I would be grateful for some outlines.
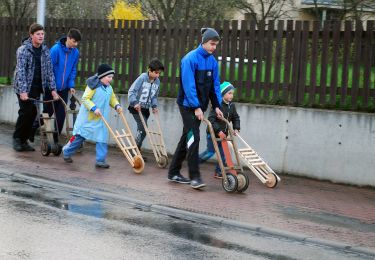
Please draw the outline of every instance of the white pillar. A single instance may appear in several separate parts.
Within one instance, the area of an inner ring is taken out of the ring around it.
[[[322,12],[322,25],[326,19],[327,14],[327,10],[325,9],[323,9]]]
[[[37,9],[37,23],[38,23],[44,26],[45,20],[45,12],[46,0],[38,0]]]

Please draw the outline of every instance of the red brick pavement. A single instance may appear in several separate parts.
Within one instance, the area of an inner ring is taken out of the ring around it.
[[[92,145],[86,145],[82,154],[78,154],[73,158],[74,162],[70,164],[63,162],[62,157],[43,157],[39,152],[17,153],[12,150],[9,141],[0,143],[0,171],[8,170],[20,173],[25,173],[84,187],[100,188],[154,204],[166,205],[196,212],[219,216],[244,222],[309,235],[315,237],[347,243],[353,245],[375,248],[375,189],[371,188],[349,186],[285,175],[281,175],[282,181],[275,189],[267,188],[253,175],[248,171],[244,172],[250,176],[251,182],[249,189],[243,194],[228,194],[221,188],[221,181],[212,177],[214,165],[205,163],[201,168],[203,178],[208,186],[202,191],[193,190],[189,185],[170,183],[166,180],[167,170],[156,168],[154,161],[147,162],[144,172],[139,175],[133,173],[127,161],[117,149],[110,149],[108,160],[111,166],[109,170],[95,169],[94,165],[95,157]],[[187,169],[183,168],[182,173],[187,177]]]

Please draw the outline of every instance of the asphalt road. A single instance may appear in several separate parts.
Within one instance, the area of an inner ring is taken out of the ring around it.
[[[166,180],[166,169],[157,168],[152,158],[146,165],[143,174],[134,174],[119,150],[110,148],[108,160],[112,167],[107,171],[94,168],[95,157],[94,146],[86,143],[82,153],[75,155],[73,164],[66,164],[61,157],[41,155],[39,151],[18,153],[11,149],[13,126],[0,124],[0,259],[182,259],[186,258],[201,259],[231,259],[235,258],[250,259],[373,259],[375,255],[375,203],[375,189],[342,185],[286,175],[282,175],[282,182],[274,189],[268,189],[250,174],[250,188],[243,194],[228,194],[223,191],[219,180],[212,178],[213,164],[201,164],[201,172],[208,186],[202,191],[193,190],[190,186],[171,183]],[[40,146],[38,137],[34,145],[38,150]],[[183,167],[182,172],[186,175],[187,168]]]
[[[62,185],[57,182],[40,182],[36,179],[30,180],[6,174],[0,172],[0,259],[360,259],[371,259],[369,256],[310,243],[303,243],[284,238],[219,226],[212,223],[201,223],[193,221],[189,221],[164,214],[155,213],[121,199],[121,195],[114,197],[102,197],[93,191],[101,187],[93,187],[92,192],[87,192]]]

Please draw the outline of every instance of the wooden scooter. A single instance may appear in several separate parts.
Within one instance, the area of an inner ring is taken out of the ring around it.
[[[130,129],[123,112],[119,113],[119,114],[126,129],[121,129],[120,132],[117,130],[113,131],[109,124],[101,114],[101,118],[120,149],[133,168],[133,172],[140,174],[144,169],[145,164],[141,154],[135,142],[133,135],[131,133]]]
[[[161,168],[165,168],[168,164],[168,157],[160,124],[158,113],[152,113],[154,114],[155,122],[156,120],[157,129],[151,129],[146,123],[143,116],[141,111],[138,111],[140,117],[144,128],[145,130],[150,144],[154,155],[158,166]]]
[[[249,168],[261,182],[270,188],[274,188],[281,180],[280,178],[269,166],[257,153],[254,149],[251,148],[241,136],[238,133],[236,137],[245,145],[245,148],[238,149],[238,153],[242,158],[245,162]]]
[[[30,101],[34,102],[37,110],[37,119],[39,126],[41,146],[41,153],[43,156],[47,156],[51,154],[51,153],[56,156],[60,155],[62,151],[62,145],[59,144],[57,139],[55,142],[54,134],[58,138],[58,134],[59,136],[57,122],[55,115],[55,109],[54,102],[64,102],[60,96],[58,100],[45,100],[47,101],[29,98]],[[39,104],[46,104],[51,103],[53,110],[53,115],[51,116],[47,113],[40,113],[40,109]]]
[[[226,192],[234,192],[236,191],[240,193],[246,191],[249,185],[249,180],[248,176],[243,173],[243,169],[240,163],[240,160],[237,151],[237,146],[235,141],[233,137],[233,129],[227,120],[224,119],[228,126],[228,138],[224,135],[219,138],[216,138],[212,125],[210,121],[204,118],[203,121],[207,124],[212,140],[217,160],[223,176],[222,181],[222,186]],[[227,166],[225,166],[221,158],[218,142],[220,140],[223,149]],[[236,162],[233,162],[228,143],[231,143],[234,151]]]

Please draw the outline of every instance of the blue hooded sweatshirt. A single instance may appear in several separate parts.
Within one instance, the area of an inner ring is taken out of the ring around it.
[[[181,106],[192,109],[201,108],[203,112],[207,109],[209,101],[210,100],[213,108],[220,107],[222,100],[220,89],[220,84],[217,61],[214,56],[209,53],[200,45],[199,47],[185,55],[181,61],[181,84],[176,102]]]
[[[57,90],[61,91],[67,88],[74,88],[75,84],[75,80],[77,72],[77,66],[79,59],[79,52],[77,48],[70,48],[66,47],[66,43],[67,37],[63,37],[56,42],[50,51],[53,68],[56,84]]]

